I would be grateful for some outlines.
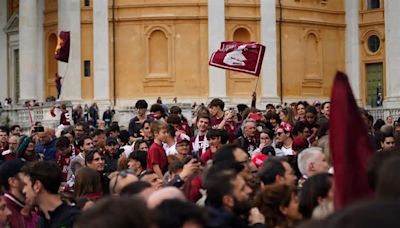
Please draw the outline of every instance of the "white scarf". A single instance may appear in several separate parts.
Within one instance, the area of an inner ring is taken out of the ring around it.
[[[206,137],[206,133],[204,136],[204,139],[202,145],[200,145],[200,143],[199,138],[200,134],[197,134],[197,135],[194,142],[192,144],[193,150],[194,152],[198,152],[200,150],[200,146],[202,150],[202,154],[205,153],[206,149],[209,145],[208,146],[208,141]]]

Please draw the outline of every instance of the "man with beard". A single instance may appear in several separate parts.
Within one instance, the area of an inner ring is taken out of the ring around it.
[[[8,138],[8,146],[9,146],[8,150],[2,152],[2,155],[7,162],[7,160],[11,160],[15,158],[16,158],[16,152],[18,148],[18,140],[19,140],[18,136],[13,135]]]
[[[39,209],[43,214],[40,219],[38,227],[73,227],[73,224],[79,213],[80,210],[63,202],[58,194],[59,187],[63,179],[62,172],[55,162],[47,161],[41,161],[29,164],[22,169],[22,181],[24,185],[23,190],[26,200],[26,204],[32,206],[38,206]]]
[[[94,148],[91,137],[85,136],[79,140],[78,145],[79,148],[81,152],[74,158],[71,160],[70,164],[70,168],[72,173],[75,174],[76,170],[77,170],[81,167],[85,166],[85,156],[88,152]]]
[[[263,215],[256,208],[252,208],[250,201],[250,194],[252,191],[246,184],[243,178],[233,169],[220,169],[220,167],[214,165],[210,170],[206,178],[205,187],[207,191],[206,209],[210,219],[207,227],[264,227],[265,219]]]
[[[7,161],[1,166],[0,171],[0,185],[5,189],[4,200],[11,213],[7,218],[7,221],[10,227],[35,227],[39,219],[38,214],[30,212],[30,207],[25,205],[25,197],[23,193],[23,185],[21,173],[21,169],[25,164],[22,160],[18,159]]]
[[[252,171],[255,167],[251,163],[249,156],[243,149],[238,146],[234,144],[227,144],[218,149],[213,157],[212,164],[221,167],[225,169],[230,169],[234,167],[240,166],[240,170],[239,175],[245,180],[247,185],[254,189],[253,187],[256,187],[256,183],[254,183],[255,178]]]
[[[11,212],[6,203],[5,200],[4,196],[0,196],[0,227],[9,227],[7,219],[11,214]]]
[[[111,173],[117,170],[119,156],[124,152],[119,150],[119,145],[116,139],[112,137],[108,137],[106,143],[104,157],[105,155],[106,171],[107,173]]]
[[[21,129],[20,125],[14,125],[10,127],[10,136],[12,135],[16,135],[14,136],[20,137],[21,135]]]
[[[55,160],[56,158],[56,139],[53,134],[53,129],[49,129],[49,128],[46,129],[40,128],[37,133],[39,143],[37,145],[36,143],[35,152],[42,156],[44,160]]]
[[[107,139],[105,131],[100,129],[95,129],[92,135],[92,140],[93,146],[99,150],[100,152],[104,151],[106,144],[106,139]]]

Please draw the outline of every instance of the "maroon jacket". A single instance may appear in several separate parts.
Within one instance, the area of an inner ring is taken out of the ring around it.
[[[24,208],[25,204],[9,193],[5,193],[4,195],[5,201],[7,205],[11,212],[11,216],[10,214],[7,219],[10,226],[11,227],[16,227],[33,228],[37,227],[38,221],[39,221],[39,217],[37,213],[35,212],[31,212],[29,216],[22,215],[21,211]]]

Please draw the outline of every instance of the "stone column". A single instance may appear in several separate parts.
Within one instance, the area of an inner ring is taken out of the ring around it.
[[[8,78],[7,55],[7,34],[3,31],[5,30],[1,29],[0,32],[0,102],[3,104],[4,99],[7,97],[8,85],[7,87],[8,83],[7,77]],[[3,28],[6,26],[7,22],[7,1],[0,1],[0,28]]]
[[[346,53],[346,69],[353,92],[354,96],[355,96],[356,100],[360,100],[360,63],[359,48],[360,44],[359,39],[359,25],[358,27],[359,19],[359,1],[345,1],[346,13],[346,49],[345,47]]]
[[[400,10],[400,1],[396,0],[387,0],[384,2],[385,14],[385,49],[386,56],[385,60],[386,66],[386,96],[384,102],[384,107],[391,108],[399,108],[400,106],[400,52],[400,22],[398,14]]]
[[[80,21],[80,0],[58,0],[58,31],[70,31],[70,51],[69,60],[68,64],[59,61],[58,68],[58,73],[64,77],[62,87],[62,91],[60,99],[65,100],[77,101],[81,101],[81,63],[82,65],[81,56],[81,35],[80,28],[81,30]]]
[[[44,21],[44,0],[37,0],[38,2],[38,8],[37,12],[38,18],[37,28],[38,42],[36,46],[34,47],[37,47],[37,79],[36,77],[37,99],[42,102],[45,98],[45,91],[44,86],[45,82],[44,63],[44,29],[43,25]]]
[[[220,43],[225,40],[225,0],[208,0],[208,50],[209,56],[220,47]],[[225,70],[214,67],[209,67],[209,98],[214,98],[216,97],[226,99],[226,79]]]
[[[266,45],[266,51],[263,62],[262,70],[260,75],[261,91],[261,102],[263,106],[269,103],[281,103],[278,95],[277,74],[277,42],[276,19],[276,5],[275,0],[260,0],[261,30],[261,44]]]
[[[38,4],[37,0],[19,0],[19,55],[20,81],[19,85],[20,91],[20,101],[30,100],[37,99],[37,94],[36,81],[42,75],[38,75],[38,70],[37,51],[38,37]]]
[[[94,59],[93,63],[94,73],[94,99],[100,101],[109,101],[110,95],[110,86],[109,63],[109,34],[108,11],[108,0],[97,0],[93,2],[93,34],[98,34],[93,36],[93,49]]]

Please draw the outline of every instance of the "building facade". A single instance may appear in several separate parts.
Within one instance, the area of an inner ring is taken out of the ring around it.
[[[47,97],[56,95],[55,74],[59,73],[63,78],[61,99],[76,102],[96,102],[107,105],[115,102],[117,106],[130,106],[136,99],[145,98],[152,101],[159,97],[168,102],[177,97],[179,102],[205,102],[214,97],[220,97],[230,103],[248,102],[256,85],[257,77],[208,67],[208,59],[212,52],[217,50],[221,41],[230,40],[260,42],[266,46],[266,52],[257,90],[258,101],[264,104],[300,100],[328,100],[335,72],[339,70],[347,72],[356,98],[365,106],[375,106],[378,92],[382,94],[385,107],[396,107],[400,102],[400,58],[400,22],[396,17],[396,12],[400,11],[400,1],[391,0],[168,0],[8,0],[0,2],[0,88],[0,98],[12,97],[14,101],[43,100]],[[69,64],[54,60],[54,51],[57,44],[57,36],[60,31],[71,31],[71,42]]]

